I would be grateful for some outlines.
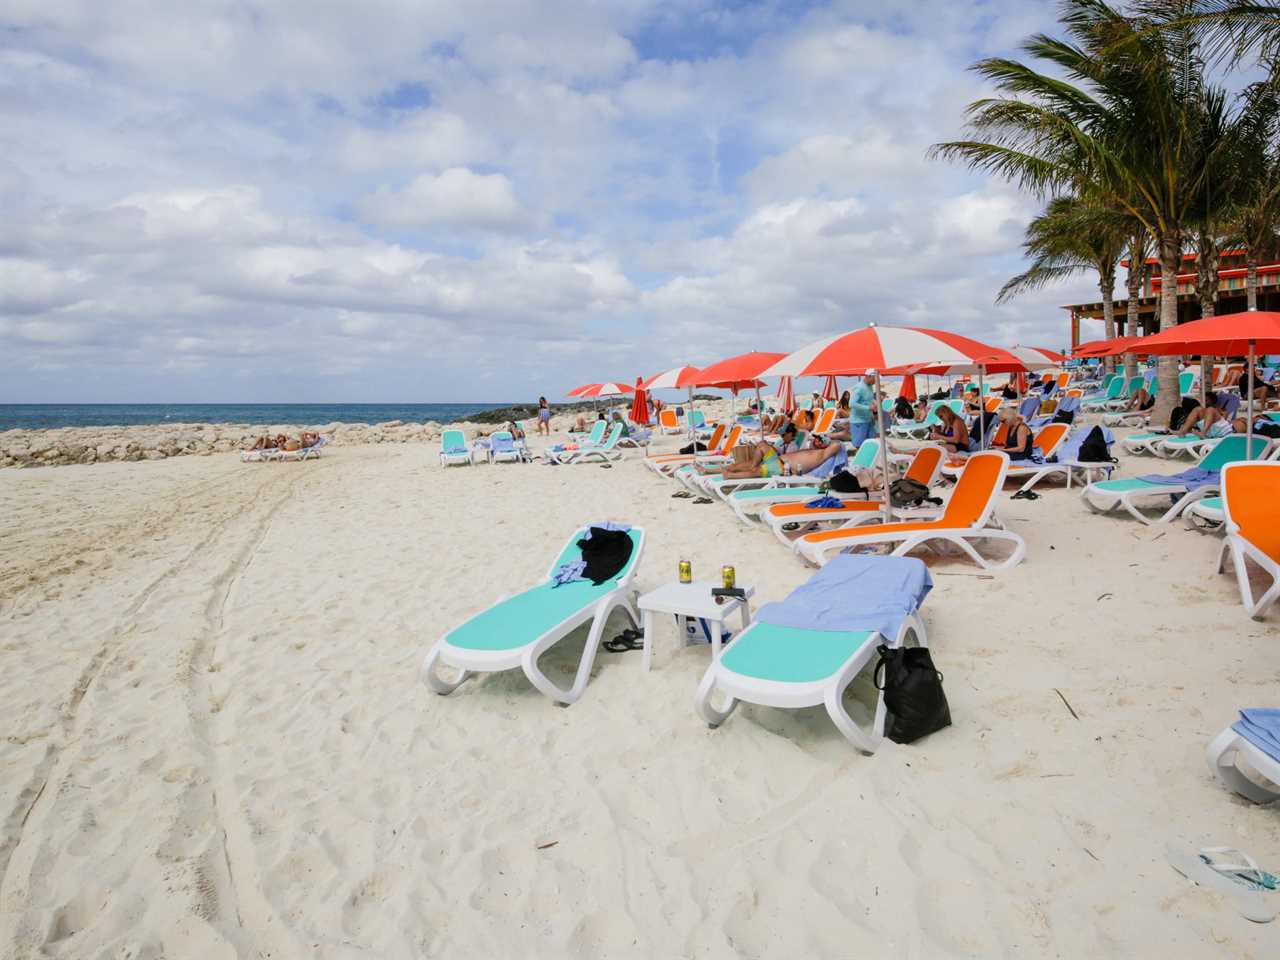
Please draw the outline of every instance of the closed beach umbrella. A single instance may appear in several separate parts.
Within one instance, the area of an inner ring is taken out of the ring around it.
[[[823,399],[829,401],[833,401],[839,398],[839,392],[836,375],[828,375],[825,380],[821,393]]]
[[[930,329],[870,325],[863,328],[816,341],[785,357],[770,367],[760,372],[760,376],[796,376],[859,375],[874,370],[876,379],[876,393],[880,394],[880,376],[886,372],[911,373],[910,367],[940,364],[975,364],[979,359],[1002,353],[997,348],[958,334]],[[887,483],[889,477],[887,442],[880,445],[881,470]],[[882,508],[884,519],[888,519],[889,501],[886,495]],[[881,421],[877,410],[877,425]]]
[[[782,412],[788,415],[794,414],[796,408],[793,378],[789,377],[782,377],[779,384],[778,393],[778,398],[779,406]]]
[[[917,399],[918,395],[916,382],[914,374],[908,374],[903,379],[898,396],[913,402]]]
[[[649,408],[646,391],[641,378],[637,376],[634,398],[630,413],[630,419],[638,425],[645,426],[649,425]]]

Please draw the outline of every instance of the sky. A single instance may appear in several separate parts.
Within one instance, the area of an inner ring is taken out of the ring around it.
[[[685,363],[704,364],[749,350],[792,351],[820,337],[873,322],[953,329],[992,343],[1064,347],[1069,335],[1065,303],[1097,300],[1096,280],[1087,274],[997,308],[994,293],[1021,268],[1021,233],[1038,205],[1008,185],[925,157],[929,144],[961,135],[965,105],[988,92],[966,68],[979,57],[1012,52],[1029,33],[1053,29],[1052,5],[1034,0],[863,2],[624,0],[458,3],[453,0],[272,0],[5,0],[0,22],[0,402],[408,402],[555,399],[584,381],[627,380]]]

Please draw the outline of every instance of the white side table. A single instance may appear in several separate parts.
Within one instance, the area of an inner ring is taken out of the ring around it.
[[[742,629],[746,629],[751,623],[750,598],[754,593],[754,586],[742,583],[736,585],[746,593],[746,599],[727,598],[719,605],[710,590],[722,584],[710,581],[696,581],[688,584],[674,583],[665,585],[640,597],[637,603],[643,614],[644,645],[641,665],[646,672],[650,671],[655,631],[655,613],[673,614],[680,619],[678,627],[683,637],[686,630],[685,621],[690,618],[704,619],[712,624],[712,659],[720,656],[722,627],[729,614],[740,612]]]

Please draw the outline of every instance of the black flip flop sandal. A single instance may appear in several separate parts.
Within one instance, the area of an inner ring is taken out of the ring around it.
[[[693,500],[693,504],[709,504],[714,502],[711,498],[705,497],[698,497]]]
[[[683,499],[688,499],[693,497],[692,493],[688,491],[680,491],[671,495],[672,498]]]

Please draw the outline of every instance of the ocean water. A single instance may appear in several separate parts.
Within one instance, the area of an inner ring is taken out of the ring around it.
[[[514,403],[472,403],[345,404],[0,404],[0,429],[49,429],[71,426],[119,426],[176,423],[229,423],[318,425],[334,422],[356,422],[373,423],[397,420],[408,422],[449,422],[466,419],[472,413],[510,406]]]

